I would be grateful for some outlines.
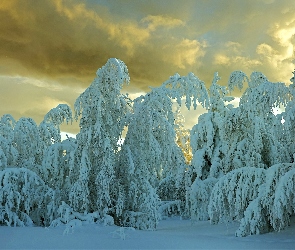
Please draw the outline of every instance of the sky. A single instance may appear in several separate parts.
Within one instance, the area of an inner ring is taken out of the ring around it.
[[[108,59],[114,57],[123,60],[128,68],[131,80],[130,85],[123,88],[122,93],[128,92],[132,98],[149,91],[149,86],[156,87],[176,73],[184,76],[193,71],[209,88],[215,71],[219,73],[221,85],[226,85],[231,72],[237,70],[245,72],[248,76],[254,71],[261,71],[272,82],[284,82],[289,85],[295,65],[294,45],[295,41],[295,1],[285,0],[186,0],[182,1],[176,0],[58,0],[1,0],[0,5],[0,116],[9,113],[17,120],[21,117],[31,117],[39,124],[47,112],[61,103],[68,103],[72,108],[76,99],[93,81],[96,71],[106,63]],[[186,114],[189,128],[197,121],[197,113]],[[78,133],[78,124],[63,128],[69,132]],[[240,92],[234,92],[234,96],[240,96]]]

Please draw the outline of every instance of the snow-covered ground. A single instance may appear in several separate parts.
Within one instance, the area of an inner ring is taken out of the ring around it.
[[[235,237],[234,233],[238,226],[237,223],[210,225],[209,221],[203,222],[197,222],[193,224],[188,220],[180,220],[179,217],[174,217],[161,221],[156,231],[144,231],[125,229],[114,226],[104,226],[96,224],[82,226],[74,228],[74,231],[64,235],[66,227],[62,226],[54,228],[26,227],[15,227],[0,226],[0,249],[98,249],[295,249],[295,219],[293,219],[290,227],[283,231],[259,235],[250,236],[242,238]]]

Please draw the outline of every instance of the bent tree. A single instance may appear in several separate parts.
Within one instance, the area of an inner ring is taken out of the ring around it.
[[[74,166],[70,173],[70,178],[73,185],[69,195],[70,203],[74,210],[81,212],[88,212],[99,211],[102,218],[107,214],[112,213],[112,208],[115,207],[114,201],[117,194],[117,182],[114,171],[114,167],[118,150],[118,142],[121,136],[125,122],[125,117],[130,111],[129,102],[128,98],[120,93],[123,84],[129,84],[129,79],[128,70],[126,66],[121,60],[112,58],[108,60],[106,64],[96,72],[96,77],[92,83],[78,98],[75,103],[75,117],[77,121],[80,117],[80,131],[77,135],[77,147],[75,151],[74,162]]]

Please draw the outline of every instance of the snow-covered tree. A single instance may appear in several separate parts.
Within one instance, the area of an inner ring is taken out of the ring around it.
[[[69,194],[71,187],[70,177],[70,173],[73,169],[74,165],[74,155],[77,147],[75,138],[69,138],[63,141],[55,143],[49,146],[45,151],[42,166],[39,171],[42,178],[49,187],[55,190],[59,190],[62,201],[69,203]]]
[[[191,186],[191,188],[188,193],[189,193],[188,205],[189,215],[192,221],[204,220],[205,221],[209,219],[208,207],[212,190],[215,185],[217,181],[217,179],[213,177],[210,177],[202,181],[200,178],[196,178],[195,180]]]
[[[70,173],[71,184],[73,184],[69,196],[72,207],[77,211],[84,212],[89,212],[98,211],[102,218],[110,213],[115,204],[114,204],[117,193],[117,187],[115,178],[114,167],[118,150],[118,142],[121,136],[125,123],[125,116],[130,111],[128,98],[120,93],[123,84],[129,84],[129,77],[126,65],[118,59],[113,58],[108,60],[106,64],[97,71],[95,79],[92,83],[78,98],[75,103],[75,115],[76,119],[80,119],[80,131],[77,137],[77,148],[75,152],[74,167]]]
[[[45,184],[43,180],[35,173],[25,168],[8,168],[0,171],[0,222],[9,226],[28,226],[32,225],[47,226],[56,218],[59,199],[59,195]]]
[[[294,163],[295,156],[294,158],[295,148],[295,115],[294,117],[295,109],[295,80],[294,75],[290,80],[293,84],[289,85],[290,96],[290,100],[287,104],[285,108],[284,112],[278,115],[278,124],[276,124],[276,129],[278,141],[282,144],[283,144],[287,151],[289,156]],[[293,73],[295,76],[295,69]]]
[[[155,229],[159,221],[160,217],[158,212],[159,204],[159,199],[155,189],[150,183],[149,179],[149,175],[153,175],[151,173],[142,171],[142,169],[137,165],[140,164],[132,153],[128,144],[125,144],[120,152],[121,158],[117,168],[119,193],[117,202],[115,218],[119,224],[140,229]],[[140,152],[135,151],[135,154]]]
[[[218,132],[224,128],[221,125],[225,116],[230,110],[232,106],[226,106],[225,102],[228,102],[234,99],[231,97],[227,97],[228,91],[226,88],[217,84],[220,78],[216,72],[215,74],[209,92],[210,93],[209,97],[210,105],[208,112],[201,115],[198,120],[198,124],[193,127],[191,131],[191,144],[193,153],[193,157],[192,161],[193,171],[197,177],[204,180],[210,176],[215,178],[220,176],[222,173],[220,167],[220,163],[222,156],[222,152],[223,142],[220,138],[220,132]]]
[[[244,216],[241,220],[240,226],[236,233],[237,236],[246,236],[252,234],[258,234],[268,232],[272,230],[278,231],[285,228],[290,222],[290,217],[295,214],[294,192],[295,182],[294,174],[295,166],[294,164],[281,163],[272,166],[265,171],[265,181],[260,184],[259,193],[255,199],[247,199],[251,201],[244,212]],[[246,190],[245,186],[243,190]]]
[[[14,138],[14,135],[13,130],[16,122],[14,118],[10,115],[8,114],[6,114],[2,116],[0,120],[0,135],[6,139],[10,142],[12,142]]]
[[[264,168],[248,167],[242,167],[244,168],[239,168],[232,171],[220,178],[214,187],[211,194],[208,208],[210,219],[212,223],[217,223],[220,221],[226,221],[239,220],[243,218],[244,212],[248,206],[251,201],[258,197],[260,187],[264,183],[266,174]]]
[[[70,107],[66,104],[59,104],[58,106],[52,109],[45,115],[43,120],[40,124],[38,130],[39,128],[39,133],[42,141],[44,145],[44,147],[47,147],[53,144],[61,141],[60,129],[60,125],[65,122],[67,123],[72,122],[72,112]]]
[[[189,111],[192,106],[195,110],[199,102],[204,108],[209,109],[210,103],[208,93],[204,83],[197,77],[193,73],[189,73],[186,77],[180,77],[176,74],[163,84],[160,88],[164,88],[171,100],[176,100],[177,105],[181,106],[181,102],[184,98],[185,102],[185,105]],[[167,171],[166,178],[164,174],[161,182],[162,186],[162,190],[166,188],[166,194],[175,199],[175,197],[183,202],[181,204],[182,208],[182,214],[185,218],[189,213],[188,206],[190,187],[194,178],[192,169],[192,165],[182,164],[177,166],[177,168],[173,168],[171,164],[169,164],[167,170],[163,169],[163,172]],[[178,138],[177,135],[178,130],[176,126],[179,125],[176,118],[174,120],[174,126],[176,134],[176,143]],[[176,190],[174,197],[170,194],[173,193],[172,189]],[[191,142],[191,138],[189,141]]]
[[[273,229],[277,231],[283,229],[289,224],[291,216],[295,213],[294,192],[295,183],[294,174],[294,164],[276,164],[266,170],[262,168],[250,167],[245,167],[236,169],[230,172],[218,180],[212,191],[208,208],[210,219],[213,224],[220,222],[231,221],[235,220],[240,221],[240,226],[236,233],[237,236],[244,236],[252,234],[258,234],[268,232]]]
[[[18,153],[13,144],[14,136],[14,127],[16,122],[15,122],[14,118],[10,115],[6,114],[1,117],[0,122],[0,171],[8,166],[15,166],[18,157]]]
[[[190,136],[193,155],[191,174],[191,185],[188,190],[189,198],[187,204],[187,209],[191,218],[195,220],[206,220],[209,218],[208,211],[208,207],[211,191],[218,178],[224,174],[221,167],[221,163],[225,149],[224,141],[221,140],[220,136],[220,132],[223,128],[221,125],[226,114],[231,110],[231,106],[226,105],[226,102],[232,101],[233,97],[227,97],[228,91],[225,87],[219,85],[218,82],[220,78],[216,72],[209,90],[209,104],[208,112],[199,116],[197,124],[192,128]]]
[[[68,224],[67,230],[72,226],[97,221],[142,229],[155,229],[161,217],[161,213],[169,214],[174,206],[178,212],[195,220],[209,220],[213,223],[235,220],[241,223],[236,235],[241,236],[285,229],[295,213],[295,164],[295,125],[295,71],[289,87],[282,83],[271,83],[262,73],[253,72],[250,77],[240,71],[234,71],[229,78],[227,88],[218,84],[219,76],[215,73],[210,89],[192,73],[181,77],[177,73],[157,88],[152,88],[151,92],[132,101],[120,93],[123,85],[130,82],[127,67],[122,61],[113,58],[97,71],[94,81],[77,99],[75,105],[75,118],[80,120],[80,132],[75,139],[68,139],[61,142],[60,124],[72,121],[72,113],[69,105],[61,104],[47,113],[39,126],[30,118],[22,118],[16,122],[9,114],[0,118],[0,224],[25,226],[34,224],[42,226]],[[173,112],[175,106],[180,107],[183,101],[188,109],[197,107],[198,102],[207,109],[190,132],[182,127],[183,119],[179,111]],[[240,99],[239,108],[226,103],[234,99],[227,95],[236,88],[243,89],[246,82],[247,87]],[[118,145],[125,127],[129,127],[123,145]],[[274,114],[274,108],[285,109],[281,114]]]
[[[145,229],[155,229],[159,219],[158,209],[159,205],[159,198],[155,191],[162,174],[162,160],[169,160],[162,147],[164,143],[168,144],[167,150],[172,150],[170,142],[173,143],[174,134],[168,119],[173,120],[173,114],[164,109],[165,105],[170,105],[170,100],[166,97],[161,100],[157,94],[153,92],[136,99],[133,106],[134,112],[130,119],[127,134],[120,153],[120,160],[118,164],[116,172],[118,173],[120,183],[125,199],[122,204],[123,208],[123,213],[118,219],[125,225]]]
[[[144,228],[149,228],[154,229],[158,221],[159,217],[157,213],[159,203],[155,190],[158,186],[158,193],[161,199],[167,200],[179,198],[180,182],[178,178],[184,174],[185,168],[184,158],[180,148],[177,146],[176,141],[174,116],[172,108],[173,98],[181,106],[181,99],[185,97],[185,105],[189,110],[192,105],[195,109],[198,101],[204,106],[208,105],[208,96],[204,83],[191,73],[187,76],[181,77],[177,74],[171,77],[158,88],[153,88],[150,93],[135,100],[133,105],[134,113],[130,118],[127,135],[122,146],[118,171],[123,178],[121,184],[127,197],[132,197],[134,192],[137,194],[131,203],[128,199],[123,206],[126,212],[121,220],[132,222],[135,227],[139,224]],[[145,216],[149,217],[151,221],[146,221]]]
[[[38,127],[35,122],[32,118],[28,118],[22,117],[16,123],[14,129],[14,135],[13,144],[18,152],[18,156],[16,164],[18,167],[22,167],[30,169],[37,172],[36,163],[37,158],[39,153],[40,153],[39,148],[39,138]]]
[[[42,164],[44,153],[46,153],[48,147],[55,143],[59,143],[61,141],[60,126],[62,123],[66,122],[67,124],[72,121],[72,112],[70,107],[66,104],[59,104],[58,106],[52,109],[45,115],[43,120],[40,124],[38,128],[39,136],[40,138],[39,145],[38,164]]]
[[[289,91],[287,87],[282,83],[272,83],[268,81],[264,75],[258,72],[253,72],[250,77],[249,86],[240,99],[239,107],[234,109],[227,113],[221,125],[224,129],[220,130],[221,139],[227,143],[228,148],[225,152],[225,156],[222,163],[225,173],[230,171],[238,167],[253,166],[267,168],[277,163],[290,161],[285,147],[277,138],[281,120],[273,114],[273,108],[286,105],[290,98]]]
[[[290,158],[287,151],[279,137],[281,125],[281,117],[273,115],[273,108],[281,106],[285,106],[290,99],[289,90],[283,83],[270,83],[265,76],[258,72],[253,72],[249,79],[242,71],[236,71],[232,73],[228,82],[228,88],[231,92],[235,87],[242,89],[246,81],[249,86],[245,91],[241,98],[239,107],[235,108],[225,105],[225,102],[232,99],[225,96],[228,92],[226,88],[217,85],[218,78],[215,74],[210,90],[210,100],[211,104],[209,112],[202,115],[199,118],[198,124],[193,127],[191,134],[191,143],[193,150],[193,157],[192,164],[195,175],[203,180],[207,178],[219,178],[235,169],[249,167],[267,168],[277,163],[284,162],[290,162]],[[197,204],[196,200],[209,200],[204,198],[205,190],[203,195],[197,192],[191,194],[190,204]],[[198,179],[194,185],[203,189],[207,187],[205,184],[201,184]],[[195,207],[190,214],[198,213],[194,215],[197,218],[202,217]],[[203,217],[207,217],[206,212]]]
[[[274,200],[274,206],[272,210],[271,222],[272,226],[276,231],[280,231],[290,225],[290,220],[291,216],[294,216],[295,212],[295,196],[294,192],[295,188],[295,166],[288,171],[281,177],[278,185],[275,191]]]

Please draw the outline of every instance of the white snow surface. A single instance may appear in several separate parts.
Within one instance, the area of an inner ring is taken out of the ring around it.
[[[291,225],[281,232],[275,232],[259,235],[255,235],[244,237],[235,237],[235,232],[240,224],[234,222],[226,224],[211,225],[209,221],[200,221],[192,223],[190,220],[182,220],[178,217],[174,217],[160,221],[157,230],[151,231],[135,230],[131,228],[122,228],[115,226],[104,226],[100,224],[94,224],[77,226],[66,233],[66,226],[61,226],[52,228],[32,227],[16,227],[0,226],[0,249],[295,249],[295,217],[292,218]]]

